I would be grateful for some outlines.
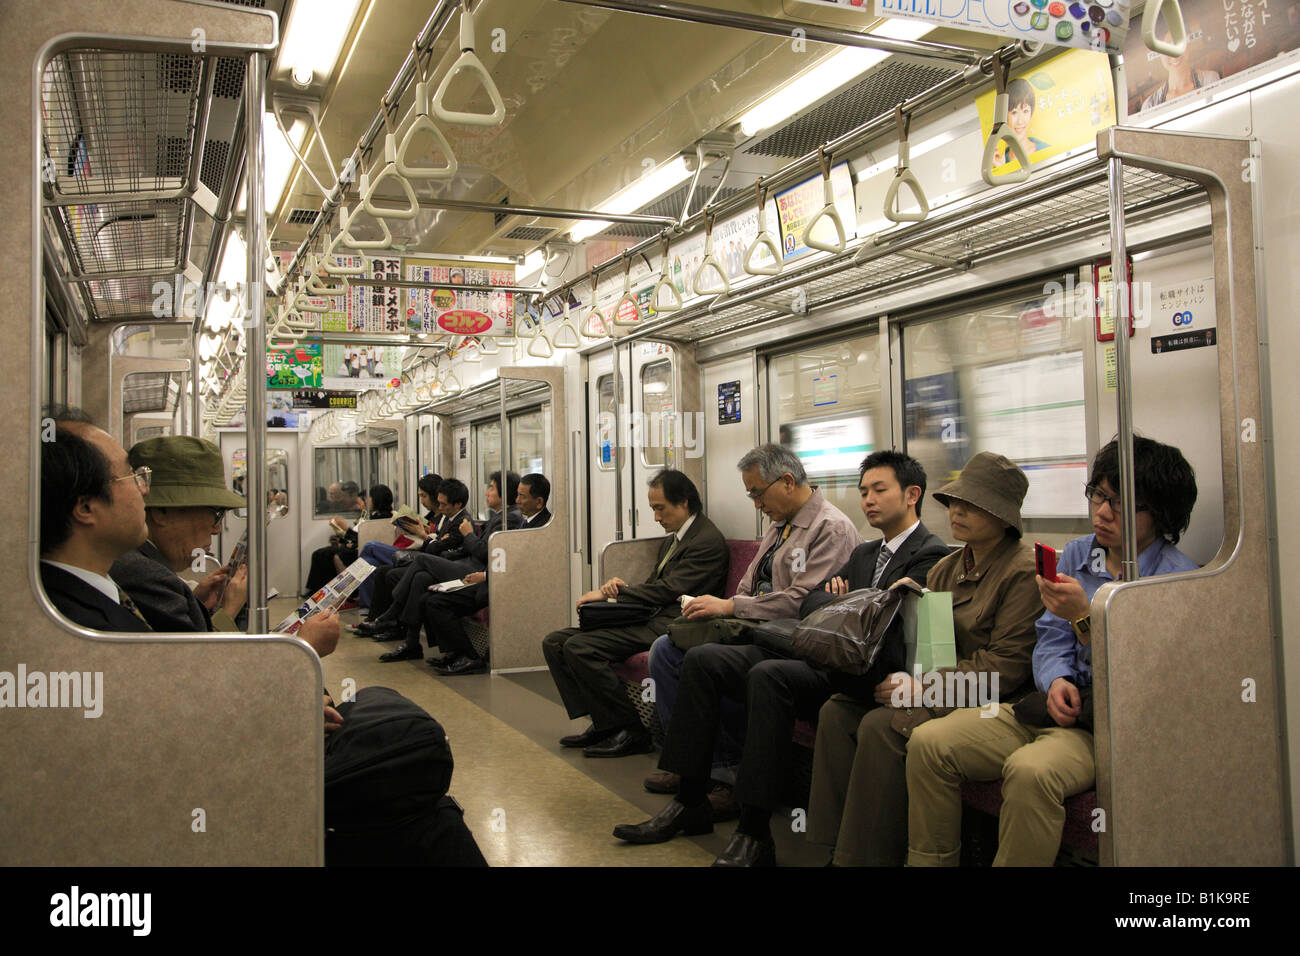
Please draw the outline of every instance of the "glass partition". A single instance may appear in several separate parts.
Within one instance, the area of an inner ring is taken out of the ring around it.
[[[353,515],[357,513],[351,491],[362,494],[376,481],[379,471],[379,449],[375,447],[317,447],[313,454],[314,517],[328,517],[336,515]]]

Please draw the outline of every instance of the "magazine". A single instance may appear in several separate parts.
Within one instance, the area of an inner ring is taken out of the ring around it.
[[[376,569],[364,559],[358,559],[310,597],[292,613],[272,629],[273,633],[296,633],[304,620],[317,614],[335,611],[342,605],[359,585],[363,581]]]
[[[458,579],[430,585],[428,591],[443,592],[450,592],[473,586],[472,584],[462,579]]]

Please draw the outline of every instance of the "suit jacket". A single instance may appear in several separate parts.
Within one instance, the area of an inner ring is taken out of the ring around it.
[[[432,534],[419,549],[425,553],[442,556],[451,561],[464,556],[462,537],[458,526],[462,520],[469,518],[469,513],[463,508],[453,517],[442,516]]]
[[[481,535],[474,532],[464,536],[462,544],[467,557],[472,558],[483,566],[487,566],[488,552],[488,540],[493,533],[502,529],[502,511],[498,510],[492,513]],[[518,509],[513,506],[508,510],[505,525],[506,530],[519,528],[522,521],[522,516]]]
[[[520,526],[529,529],[540,528],[544,526],[551,520],[552,514],[547,508],[543,507],[543,509],[533,516],[532,519],[525,524],[521,514],[521,521]]]
[[[904,577],[909,577],[925,588],[927,575],[932,567],[949,553],[949,547],[922,523],[918,524],[885,566],[878,586],[883,590]],[[861,544],[854,549],[846,563],[808,594],[800,608],[800,617],[805,617],[814,610],[834,600],[835,596],[823,588],[833,577],[841,577],[848,581],[850,590],[871,587],[877,558],[884,542],[884,538]]]
[[[683,595],[721,594],[725,588],[729,564],[729,550],[722,534],[703,512],[699,512],[663,568],[653,573],[645,583],[620,586],[619,595],[629,599],[669,610],[675,618],[681,610],[676,606],[678,598]],[[671,546],[674,535],[666,536],[655,558],[657,568]]]
[[[42,561],[40,567],[41,583],[52,604],[68,619],[81,626],[97,630],[136,633],[148,632],[149,627],[131,612],[76,576]]]
[[[198,600],[191,588],[168,567],[160,550],[147,540],[138,549],[119,556],[110,569],[110,576],[130,597],[155,631],[168,632],[206,632],[214,630],[211,616],[204,605]]]

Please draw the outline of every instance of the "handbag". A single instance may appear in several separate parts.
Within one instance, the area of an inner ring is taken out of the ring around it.
[[[660,607],[633,601],[612,601],[606,600],[585,603],[578,607],[579,625],[580,630],[587,631],[606,629],[646,624],[658,614]]]
[[[684,651],[708,643],[740,644],[751,643],[751,629],[754,623],[736,618],[717,617],[698,620],[689,620],[684,617],[678,617],[668,626],[668,637],[674,645]]]
[[[895,623],[901,621],[900,610],[906,588],[897,587],[885,590],[866,588],[853,591],[818,609],[789,629],[789,639],[793,655],[820,669],[856,676],[866,675],[879,656]]]

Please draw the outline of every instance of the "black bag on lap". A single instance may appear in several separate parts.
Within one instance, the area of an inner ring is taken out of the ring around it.
[[[442,726],[424,710],[391,688],[367,687],[357,692],[356,699],[337,706],[344,725],[326,738],[324,754],[326,855],[328,865],[365,864],[486,865],[460,815],[459,807],[447,795],[454,763]]]
[[[657,615],[661,608],[656,606],[633,601],[596,601],[583,604],[578,608],[580,630],[586,631],[638,625],[647,623]]]

